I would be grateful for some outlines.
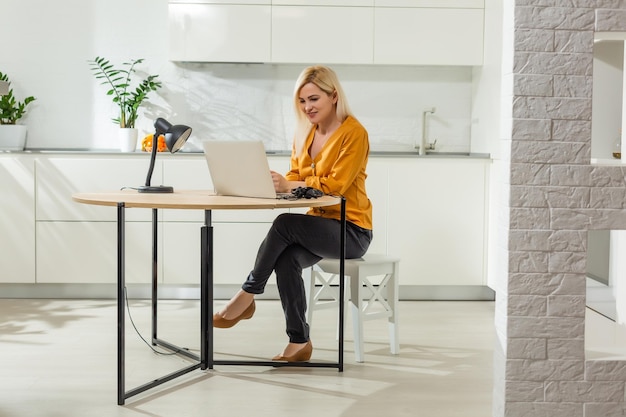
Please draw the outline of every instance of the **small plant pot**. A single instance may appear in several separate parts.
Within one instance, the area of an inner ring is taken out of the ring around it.
[[[133,152],[136,150],[137,144],[138,130],[135,128],[120,128],[119,135],[119,143],[121,152]]]
[[[0,125],[0,150],[20,151],[24,150],[26,141],[27,129],[26,125]]]

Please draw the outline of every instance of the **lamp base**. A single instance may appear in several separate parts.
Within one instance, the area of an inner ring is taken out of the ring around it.
[[[165,186],[161,185],[162,186],[142,186],[138,187],[138,192],[141,193],[173,193],[173,187],[169,186]]]

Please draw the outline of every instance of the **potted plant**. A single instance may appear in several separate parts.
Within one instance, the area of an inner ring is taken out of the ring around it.
[[[122,68],[117,68],[106,59],[102,57],[97,57],[89,62],[93,73],[96,79],[102,80],[101,85],[108,85],[107,95],[112,96],[112,101],[119,107],[119,115],[111,120],[121,128],[120,138],[122,151],[134,151],[137,141],[137,131],[135,127],[139,108],[147,97],[150,92],[158,90],[162,85],[157,79],[159,75],[149,75],[134,87],[132,85],[132,77],[138,64],[142,63],[144,59],[133,59],[122,64]]]
[[[36,99],[31,96],[27,97],[22,101],[18,101],[13,94],[13,90],[9,87],[5,95],[0,95],[0,149],[9,150],[23,150],[25,145],[27,129],[25,125],[18,125],[17,123],[26,113],[26,107]],[[10,81],[7,75],[0,72],[0,81],[10,85]]]

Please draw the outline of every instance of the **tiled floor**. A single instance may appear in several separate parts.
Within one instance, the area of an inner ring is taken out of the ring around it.
[[[350,325],[346,331],[346,364],[343,374],[334,369],[220,366],[208,371],[195,371],[150,391],[128,399],[123,407],[116,405],[116,309],[114,300],[0,300],[0,417],[67,417],[130,416],[175,417],[215,415],[220,417],[237,416],[307,417],[366,416],[486,417],[491,415],[493,382],[494,306],[493,302],[400,302],[400,356],[389,355],[386,321],[380,320],[365,323],[365,363],[354,363]],[[254,318],[229,329],[215,329],[216,357],[267,359],[280,352],[286,342],[282,313],[278,301],[259,300]],[[177,356],[164,356],[153,353],[127,321],[126,389],[130,389],[187,365],[187,361]],[[195,351],[199,348],[198,301],[161,301],[159,313],[159,337]],[[336,359],[336,311],[316,311],[312,326],[313,360]],[[149,302],[139,300],[130,302],[132,318],[144,338],[150,335]],[[216,309],[224,302],[216,301]]]

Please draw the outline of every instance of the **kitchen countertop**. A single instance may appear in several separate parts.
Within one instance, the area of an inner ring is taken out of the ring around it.
[[[97,149],[75,148],[34,148],[21,151],[0,151],[0,154],[15,154],[32,155],[43,154],[41,155],[54,154],[83,155],[117,155],[139,156],[144,155],[149,156],[148,152],[137,151],[133,152],[123,152],[113,149]],[[420,155],[416,152],[394,151],[370,151],[371,157],[425,158],[464,158],[487,159],[491,158],[489,153],[445,152],[430,152],[425,155]],[[159,157],[170,155],[175,155],[179,156],[184,155],[203,155],[202,151],[183,151],[173,154],[166,152],[160,152]],[[267,151],[267,156],[281,156],[290,157],[290,151]]]

